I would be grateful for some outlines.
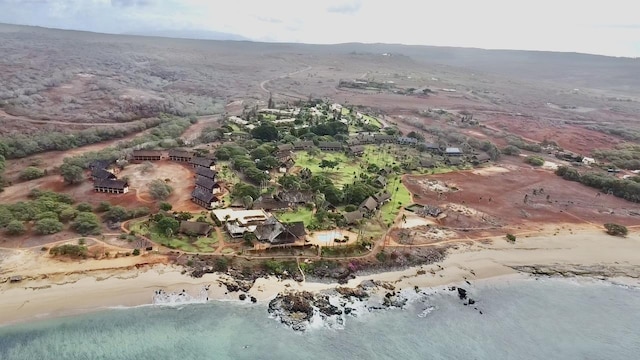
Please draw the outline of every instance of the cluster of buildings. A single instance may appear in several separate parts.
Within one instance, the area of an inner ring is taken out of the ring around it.
[[[391,194],[385,191],[384,191],[376,195],[371,196],[364,200],[359,206],[357,210],[345,213],[343,215],[345,222],[350,225],[358,223],[362,219],[370,217],[385,204],[391,200]]]
[[[285,223],[278,220],[272,215],[266,212],[262,209],[246,210],[230,208],[212,210],[212,216],[219,222],[224,224],[224,228],[232,238],[244,237],[248,233],[253,234],[258,241],[268,243],[273,245],[288,244],[305,241],[307,233],[303,222],[295,222]]]
[[[188,163],[195,169],[196,176],[194,185],[194,189],[191,194],[191,200],[195,203],[209,210],[219,206],[220,202],[219,194],[221,193],[222,189],[221,183],[216,179],[217,175],[215,159],[208,157],[198,156],[191,152],[178,149],[173,149],[169,150],[134,150],[130,158],[135,162],[168,160],[177,162]]]

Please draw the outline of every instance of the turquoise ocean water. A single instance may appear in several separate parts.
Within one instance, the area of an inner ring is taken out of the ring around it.
[[[268,316],[265,304],[240,304],[233,302],[214,302],[173,307],[151,306],[126,309],[112,309],[85,315],[0,327],[0,360],[73,359],[366,359],[640,359],[640,289],[622,287],[601,282],[554,279],[524,280],[491,281],[468,287],[469,295],[478,302],[471,307],[463,306],[456,293],[440,288],[430,295],[416,296],[405,309],[379,310],[362,313],[357,317],[347,316],[344,326],[340,329],[317,326],[303,333],[293,331]]]

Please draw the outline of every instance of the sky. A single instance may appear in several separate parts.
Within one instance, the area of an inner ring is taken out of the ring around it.
[[[353,42],[472,47],[495,49],[511,49],[577,52],[615,56],[640,57],[640,16],[636,0],[361,0],[72,0],[0,0],[0,22],[58,28],[111,33],[136,33],[160,31],[212,31],[236,34],[255,41],[316,43],[320,44]]]

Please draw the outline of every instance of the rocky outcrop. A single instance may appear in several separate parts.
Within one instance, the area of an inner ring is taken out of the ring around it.
[[[578,276],[600,278],[627,277],[636,279],[640,278],[640,265],[624,265],[620,264],[610,265],[605,265],[559,264],[552,265],[539,265],[517,266],[511,266],[511,268],[518,271],[536,275],[562,277],[574,277]]]
[[[315,294],[307,291],[295,292],[295,291],[277,295],[269,304],[268,312],[286,325],[297,331],[305,331],[307,327],[316,313],[320,315],[324,318],[336,315],[341,315],[343,311],[330,303],[329,296],[321,293]]]
[[[250,290],[254,283],[253,281],[248,281],[231,278],[227,278],[225,279],[221,279],[217,281],[226,287],[228,292],[236,292],[240,291],[243,292],[247,292]]]

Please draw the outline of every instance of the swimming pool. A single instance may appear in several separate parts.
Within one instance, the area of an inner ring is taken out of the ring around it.
[[[316,236],[317,238],[320,242],[329,243],[333,241],[335,239],[339,239],[343,238],[343,234],[342,233],[338,231],[334,231],[334,232],[325,233],[323,234],[319,234]]]

